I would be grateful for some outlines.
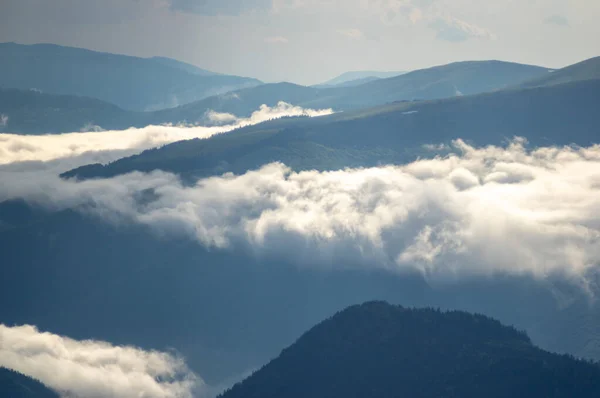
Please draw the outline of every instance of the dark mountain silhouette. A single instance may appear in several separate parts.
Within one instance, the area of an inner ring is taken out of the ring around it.
[[[234,398],[367,397],[373,398],[392,397],[438,398],[447,397],[556,397],[597,397],[600,393],[600,365],[546,352],[534,346],[527,335],[488,317],[455,311],[446,312],[430,309],[409,309],[380,302],[370,302],[365,304],[351,307],[314,327],[272,361],[254,374],[225,393],[221,397]]]
[[[58,398],[59,394],[51,390],[38,381],[28,377],[18,372],[6,368],[0,367],[0,396],[8,398]]]
[[[192,67],[183,65],[178,61],[161,58],[143,58],[99,52],[84,49],[47,44],[23,45],[12,43],[0,43],[0,87],[29,90],[34,89],[47,93],[92,97],[115,104],[125,109],[138,110],[158,109],[180,105],[221,93],[260,84],[259,80],[233,76],[210,74],[202,74]]]
[[[292,118],[272,121],[205,139],[182,141],[147,151],[106,165],[90,165],[65,173],[65,177],[107,177],[134,171],[149,171],[158,169],[199,177],[227,172],[241,173],[271,162],[280,161],[297,170],[311,169],[328,170],[350,167],[363,167],[407,162],[429,154],[423,148],[424,144],[441,144],[460,138],[477,145],[502,144],[516,136],[526,137],[533,146],[560,145],[589,145],[597,141],[595,130],[600,122],[600,115],[597,110],[600,99],[600,79],[528,89],[508,90],[472,96],[424,102],[399,102],[380,107],[316,118]]]

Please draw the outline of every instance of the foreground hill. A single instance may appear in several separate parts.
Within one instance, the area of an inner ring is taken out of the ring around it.
[[[58,398],[59,395],[46,387],[41,383],[20,373],[1,367],[0,368],[0,396],[8,398]]]
[[[91,51],[84,49],[47,44],[23,45],[12,43],[0,43],[0,87],[13,88],[28,90],[33,89],[52,94],[60,94],[91,97],[112,103],[126,109],[137,110],[148,110],[180,105],[213,95],[245,87],[259,85],[261,81],[242,77],[213,74],[173,60],[161,58],[143,58]]]
[[[565,397],[597,397],[600,393],[600,366],[547,352],[534,346],[526,335],[487,317],[460,312],[441,312],[429,309],[414,310],[379,302],[372,302],[351,307],[314,327],[272,361],[247,379],[223,394],[222,398],[280,398],[417,397],[427,398],[452,397]]]
[[[600,79],[531,89],[507,90],[486,94],[426,102],[400,102],[380,107],[316,118],[295,118],[272,121],[201,140],[182,141],[120,160],[105,166],[97,164],[82,167],[63,175],[83,178],[112,176],[133,171],[149,171],[158,169],[199,177],[227,172],[241,173],[271,162],[280,161],[297,170],[309,169],[330,170],[348,167],[363,167],[412,161],[421,155],[426,155],[422,145],[448,143],[452,140],[461,138],[478,145],[501,144],[515,136],[525,137],[534,145],[589,145],[597,141],[596,129],[600,122],[600,115],[597,111],[600,101]]]

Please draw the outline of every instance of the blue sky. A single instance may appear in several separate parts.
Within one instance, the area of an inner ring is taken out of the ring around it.
[[[349,70],[410,70],[454,61],[478,59],[497,59],[559,67],[600,54],[600,0],[277,0],[3,0],[0,4],[0,40],[27,43],[48,42],[140,56],[162,55],[179,59],[214,71],[260,78],[265,81],[290,81],[303,84],[317,83]]]

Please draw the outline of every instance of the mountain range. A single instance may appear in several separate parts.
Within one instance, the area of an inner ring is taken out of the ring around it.
[[[37,181],[47,190],[29,200],[17,196],[0,204],[0,248],[3,276],[0,280],[0,320],[7,325],[28,324],[79,340],[96,339],[154,350],[176,350],[210,386],[241,377],[276,358],[222,397],[370,396],[377,398],[400,393],[409,396],[585,396],[579,388],[597,395],[597,365],[542,350],[600,360],[600,309],[580,287],[553,275],[540,279],[527,272],[464,277],[436,284],[423,272],[365,265],[344,250],[324,252],[325,267],[313,264],[312,253],[327,237],[301,239],[283,256],[276,251],[288,249],[284,237],[262,251],[245,239],[252,226],[245,220],[257,211],[269,214],[271,205],[241,209],[252,214],[216,211],[211,206],[192,209],[196,198],[189,196],[162,209],[158,218],[181,211],[181,220],[167,219],[161,229],[126,218],[129,207],[142,212],[162,204],[161,195],[219,181],[229,181],[272,162],[281,162],[296,171],[327,171],[406,164],[417,159],[444,159],[455,152],[454,139],[478,146],[505,145],[516,136],[525,137],[528,149],[543,146],[552,149],[596,145],[600,113],[600,57],[559,70],[497,61],[462,62],[415,71],[393,77],[344,82],[332,88],[307,87],[289,83],[263,84],[254,80],[217,74],[167,58],[134,58],[47,45],[27,46],[4,44],[0,49],[20,61],[0,65],[18,78],[0,81],[0,111],[3,133],[38,134],[144,127],[149,124],[205,122],[207,110],[247,117],[263,104],[272,106],[282,101],[308,108],[331,108],[337,112],[329,116],[280,118],[204,139],[179,141],[104,164],[91,164],[66,171],[55,182]],[[247,222],[236,244],[207,245],[196,239],[203,233],[202,226],[185,224],[196,210],[205,217]],[[75,201],[50,201],[62,189],[100,186],[108,181],[117,191],[131,194],[117,212],[103,212],[103,205],[111,200],[111,193],[84,189]],[[409,306],[429,306],[483,313],[527,331],[530,336],[483,316],[433,310],[411,310],[378,302],[342,309],[371,299]],[[52,162],[14,163],[0,167],[0,177],[19,179],[18,170],[54,171]],[[163,171],[177,174],[163,192],[137,188],[128,178],[165,179]],[[214,201],[241,200],[245,192],[240,188],[227,197],[217,190]],[[160,110],[175,91],[185,105]],[[304,332],[337,310],[341,312],[298,338]],[[592,292],[600,279],[591,273],[588,286]],[[0,372],[9,385],[20,376]],[[288,237],[295,232],[282,229],[276,233]],[[400,244],[410,237],[395,236]],[[220,93],[203,98],[215,88]],[[32,150],[18,144],[14,150]]]
[[[120,76],[110,76],[106,71],[89,68],[85,62],[96,62],[105,55],[84,50],[66,48],[42,47],[53,57],[61,60],[56,66],[56,72],[50,67],[41,72],[31,71],[38,63],[28,63],[28,68],[19,68],[18,61],[0,82],[0,113],[8,118],[2,131],[23,134],[59,133],[85,130],[87,126],[96,126],[106,130],[169,123],[207,124],[206,111],[234,114],[238,117],[248,117],[262,105],[275,106],[281,101],[307,108],[331,108],[336,111],[346,111],[382,105],[401,100],[428,100],[482,93],[514,86],[549,73],[547,68],[496,61],[463,62],[414,71],[398,76],[373,80],[367,79],[354,84],[325,88],[300,86],[291,83],[257,84],[243,84],[250,87],[237,90],[232,86],[221,86],[219,94],[194,101],[192,97],[178,102],[183,105],[172,108],[165,102],[159,111],[139,112],[153,107],[145,106],[128,106],[124,101],[154,101],[167,90],[193,90],[197,83],[150,78],[150,76],[177,76],[172,79],[229,79],[221,75],[207,75],[205,71],[195,72],[195,67],[172,60],[165,63],[163,58],[140,59],[115,56],[107,58],[113,62],[122,62],[137,71],[135,78],[124,77],[128,68],[115,69],[110,63],[106,69],[122,71]],[[69,85],[42,89],[42,93],[30,89],[37,86],[26,80],[32,76],[45,81],[56,81],[67,79],[53,76],[69,69]],[[83,61],[77,64],[62,65],[66,58],[60,55],[73,52]],[[26,54],[30,47],[7,44],[7,48],[14,46]],[[102,78],[90,78],[89,73],[103,73]],[[11,74],[21,73],[28,78],[10,78]],[[168,73],[156,68],[171,68]],[[79,51],[84,51],[88,58],[80,56]],[[44,64],[54,65],[50,60]],[[166,88],[154,87],[164,84]],[[10,62],[3,67],[10,68]],[[153,80],[149,84],[144,79]]]
[[[456,98],[418,102],[399,102],[379,107],[315,118],[294,118],[271,121],[209,138],[178,142],[122,159],[106,165],[93,164],[65,173],[65,177],[109,177],[133,171],[151,171],[156,169],[200,177],[228,172],[241,173],[271,162],[280,161],[296,170],[333,170],[345,167],[370,167],[381,163],[394,164],[409,162],[428,153],[422,146],[428,144],[448,144],[459,137],[477,145],[499,145],[517,136],[525,137],[533,145],[589,145],[596,141],[595,127],[600,121],[596,106],[600,101],[600,79],[527,89],[516,89]],[[564,134],[564,124],[570,124],[569,135]]]
[[[12,43],[0,43],[0,87],[39,91],[43,93],[89,97],[112,103],[124,109],[142,111],[176,106],[214,95],[245,87],[255,86],[261,84],[259,80],[241,77],[215,74],[175,60],[166,58],[144,58],[98,52],[84,49],[47,44],[23,45]]]
[[[315,85],[313,86],[319,88],[324,88],[338,86],[353,86],[368,82],[370,81],[398,76],[407,73],[398,71],[394,72],[368,71],[352,71],[350,72],[346,72],[334,78],[320,84]]]

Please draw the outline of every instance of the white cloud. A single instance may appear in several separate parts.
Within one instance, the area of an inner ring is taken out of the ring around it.
[[[208,110],[205,114],[205,118],[207,122],[211,125],[224,125],[236,123],[238,119],[235,115],[230,113],[226,113],[216,112],[212,110]]]
[[[349,38],[354,39],[364,39],[364,34],[361,30],[353,28],[351,29],[345,29],[337,30],[338,33]]]
[[[0,114],[0,130],[7,126],[8,124],[9,117],[8,116],[4,114]]]
[[[470,38],[495,39],[495,35],[487,30],[477,26],[449,16],[442,17],[438,17],[430,23],[430,27],[434,29],[437,33],[437,37],[440,39],[455,42],[464,41]]]
[[[291,105],[280,101],[277,106],[271,107],[263,105],[248,118],[239,118],[233,115],[207,111],[206,116],[206,121],[220,126],[207,127],[203,126],[191,126],[184,128],[180,126],[149,126],[142,128],[132,128],[120,131],[94,131],[93,126],[86,126],[93,132],[35,136],[10,134],[0,134],[0,165],[23,161],[48,161],[61,158],[71,158],[87,155],[80,160],[85,164],[87,160],[100,161],[104,163],[151,148],[176,141],[197,138],[206,138],[219,133],[230,131],[236,128],[260,123],[272,119],[288,116],[307,116],[314,117],[326,115],[333,113],[332,109],[313,110]]]
[[[9,327],[0,323],[0,367],[9,368],[36,379],[66,397],[106,398],[110,397],[119,398],[139,397],[158,398],[180,398],[191,397],[202,388],[203,382],[189,370],[182,359],[170,354],[154,351],[145,351],[138,348],[126,346],[114,346],[105,342],[89,340],[79,341],[62,336],[40,331],[29,325]]]
[[[369,11],[380,15],[381,20],[387,24],[406,24],[413,25],[424,24],[436,31],[438,39],[454,42],[464,41],[470,38],[492,39],[496,36],[486,29],[473,24],[468,23],[452,15],[445,6],[444,2],[436,0],[363,0],[363,7]]]
[[[79,132],[101,132],[105,131],[101,126],[92,124],[93,123],[87,123],[81,128]]]
[[[274,44],[286,44],[290,41],[285,37],[281,36],[275,36],[273,37],[269,37],[265,38],[265,42],[267,43]]]
[[[324,172],[310,171],[295,173],[282,164],[271,164],[239,176],[227,175],[200,180],[194,187],[184,186],[175,175],[162,172],[146,174],[134,173],[105,180],[61,181],[52,176],[0,173],[0,182],[9,189],[0,193],[0,200],[15,196],[51,206],[72,207],[93,201],[93,210],[105,219],[146,224],[167,236],[189,236],[208,246],[247,248],[261,255],[287,256],[295,252],[294,259],[304,265],[334,264],[340,266],[351,264],[401,271],[415,268],[431,278],[502,273],[532,275],[539,278],[555,275],[567,276],[585,284],[590,272],[596,272],[600,257],[600,146],[585,148],[540,148],[530,152],[524,149],[522,141],[517,140],[506,148],[495,147],[473,148],[457,140],[454,150],[459,152],[447,157],[416,161],[406,165]],[[136,202],[136,192],[152,188],[158,197],[154,202],[141,204]]]

